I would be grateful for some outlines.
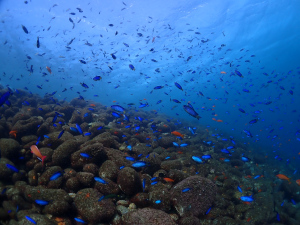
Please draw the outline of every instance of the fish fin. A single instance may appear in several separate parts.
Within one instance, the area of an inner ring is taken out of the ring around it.
[[[44,165],[44,160],[45,160],[47,156],[42,156],[42,165]]]

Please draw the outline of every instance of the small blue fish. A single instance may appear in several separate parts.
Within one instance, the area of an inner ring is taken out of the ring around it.
[[[243,162],[247,162],[251,161],[248,157],[242,156],[241,158]]]
[[[60,139],[64,132],[64,130],[62,130],[59,134],[57,138],[58,139]]]
[[[125,159],[131,161],[135,161],[135,158],[128,156],[126,157],[125,158]]]
[[[129,68],[134,71],[135,71],[135,67],[131,64],[129,64]]]
[[[118,113],[114,112],[112,112],[112,116],[117,117],[115,118],[120,118],[122,116]]]
[[[10,164],[6,164],[6,167],[15,172],[18,173],[19,171],[16,167]]]
[[[183,91],[182,87],[181,86],[181,85],[176,82],[174,83],[177,88]]]
[[[145,191],[146,181],[145,177],[142,182],[143,192]]]
[[[161,202],[161,200],[156,200],[155,202],[156,204],[160,204]]]
[[[178,146],[180,145],[175,142],[173,142],[173,145],[176,147],[180,147]]]
[[[182,189],[182,193],[185,193],[191,190],[191,188],[184,188],[186,189]]]
[[[83,220],[79,218],[74,218],[74,220],[80,223],[86,224],[88,223]]]
[[[92,79],[95,81],[98,81],[102,79],[102,77],[100,76],[96,76]]]
[[[153,185],[154,185],[158,183],[158,181],[155,181],[150,184]]]
[[[245,202],[250,202],[254,201],[253,197],[251,196],[241,196],[240,199]]]
[[[29,216],[25,216],[25,218],[29,221],[34,224],[37,224],[37,222],[30,217]]]
[[[70,130],[77,133],[78,131],[76,128],[72,127],[70,127]]]
[[[237,186],[238,191],[242,193],[243,192],[240,186]]]
[[[207,160],[212,158],[211,155],[203,155],[202,158],[203,159]]]
[[[49,204],[49,201],[41,200],[38,199],[34,201],[39,205],[40,205],[44,206]]]
[[[79,133],[83,136],[84,136],[83,133],[83,132],[79,124],[76,123],[76,128]]]
[[[90,158],[91,156],[89,154],[85,153],[80,153],[81,156],[85,158]]]
[[[130,144],[129,146],[128,144],[127,149],[131,151],[132,150],[132,146]]]
[[[138,161],[134,163],[130,166],[137,168],[139,168],[147,166],[147,163],[143,161]]]
[[[226,154],[230,154],[230,152],[229,151],[225,149],[221,149],[221,152]]]
[[[51,181],[55,180],[62,176],[62,172],[61,171],[57,171],[59,172],[55,172],[50,178],[50,182]]]
[[[179,145],[181,146],[179,147],[185,147],[189,145],[185,143],[184,143]]]
[[[190,127],[188,127],[188,129],[191,133],[192,135],[196,135],[195,134],[194,130]]]
[[[199,163],[203,163],[203,162],[200,157],[194,156],[192,156],[192,158],[195,162]]]
[[[104,184],[108,184],[108,182],[107,182],[101,178],[99,177],[94,177],[94,180],[100,183]]]
[[[83,135],[86,136],[90,136],[91,134],[91,132],[87,132]]]
[[[125,108],[121,107],[123,106],[117,105],[112,105],[111,108],[116,111],[124,113],[125,112]]]
[[[206,211],[205,215],[209,214],[209,212],[210,212],[212,207],[211,207]]]

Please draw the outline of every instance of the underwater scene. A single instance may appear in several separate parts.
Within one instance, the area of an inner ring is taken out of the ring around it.
[[[300,224],[300,2],[296,0],[188,0],[139,0],[66,1],[44,0],[1,0],[0,5],[0,200],[0,225],[78,225],[82,224],[101,225],[174,225],[251,225],[278,224],[295,225]]]

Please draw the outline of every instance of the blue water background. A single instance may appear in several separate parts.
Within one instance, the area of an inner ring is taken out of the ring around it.
[[[109,106],[115,101],[126,108],[129,103],[148,102],[150,106],[141,110],[155,110],[172,118],[191,121],[196,125],[208,126],[215,134],[233,137],[248,146],[254,151],[272,157],[279,155],[284,161],[288,159],[293,160],[291,170],[297,165],[300,142],[299,126],[300,64],[300,30],[300,1],[268,0],[264,1],[252,0],[227,1],[223,0],[201,1],[146,0],[140,1],[28,1],[28,5],[21,1],[11,1],[5,0],[0,2],[0,33],[1,47],[0,51],[1,85],[16,89],[28,88],[30,92],[43,96],[56,91],[55,98],[69,100],[82,96],[87,100],[93,100]],[[182,105],[190,101],[202,118],[199,121],[184,112]],[[247,123],[254,118],[259,118],[258,122],[252,126]],[[182,85],[184,92],[177,89],[174,84],[175,81]],[[249,130],[254,137],[247,137],[241,130]],[[92,81],[94,76],[102,76],[102,81]],[[74,38],[70,51],[65,47]],[[243,79],[236,75],[235,69],[243,74]],[[40,48],[36,47],[37,36],[40,38]],[[177,104],[169,99],[179,99],[182,104]],[[21,25],[27,26],[28,34],[23,31]],[[152,89],[157,85],[165,86],[159,90]],[[89,85],[88,90],[81,86],[83,82]],[[223,123],[216,122],[211,118],[222,119]],[[134,65],[136,71],[130,70],[129,64]],[[52,75],[46,70],[46,66],[51,67]],[[115,61],[111,56],[112,52],[117,56]],[[88,64],[82,64],[78,60],[85,60]],[[33,64],[33,74],[28,71]],[[162,104],[156,105],[157,100],[162,100]],[[239,108],[243,109],[247,113],[240,113]],[[69,17],[74,21],[75,26],[70,22]],[[244,92],[243,89],[248,89],[250,93]],[[82,8],[82,14],[76,8]],[[155,72],[158,67],[161,73]],[[267,101],[273,102],[266,106]],[[292,96],[288,91],[294,91]],[[87,42],[93,45],[88,47]],[[123,43],[129,44],[127,48]],[[28,60],[27,55],[33,59]],[[199,95],[200,90],[204,96]],[[188,61],[189,56],[193,57]]]

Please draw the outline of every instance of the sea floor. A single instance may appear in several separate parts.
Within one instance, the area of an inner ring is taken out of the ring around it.
[[[186,122],[181,123],[152,111],[135,110],[134,104],[123,112],[119,112],[95,102],[88,102],[82,99],[74,99],[70,102],[59,101],[52,96],[40,97],[21,90],[9,96],[10,107],[3,103],[0,109],[0,148],[1,152],[0,167],[0,224],[47,224],[164,224],[179,224],[183,225],[206,224],[300,224],[299,195],[300,188],[295,181],[275,176],[284,172],[275,164],[274,160],[227,137],[214,135],[212,130]],[[1,90],[2,95],[8,90]]]

